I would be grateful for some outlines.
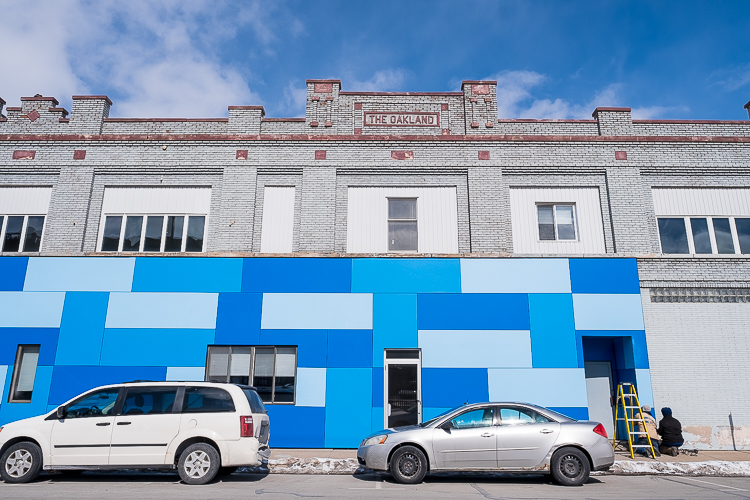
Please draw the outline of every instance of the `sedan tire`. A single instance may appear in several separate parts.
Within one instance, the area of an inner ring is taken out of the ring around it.
[[[20,442],[11,446],[4,452],[0,458],[0,474],[6,483],[26,483],[31,481],[38,476],[42,468],[42,451],[34,442]]]
[[[571,447],[565,447],[555,452],[551,460],[551,472],[554,479],[560,484],[566,486],[579,486],[583,484],[588,480],[590,473],[590,464],[587,456],[581,450]]]
[[[212,446],[205,443],[196,443],[185,449],[180,456],[178,463],[178,472],[183,482],[190,485],[202,485],[207,483],[214,479],[217,475],[221,466],[221,461],[218,451]]]
[[[398,482],[404,484],[416,484],[421,482],[427,473],[427,460],[423,452],[419,449],[413,446],[405,446],[397,449],[391,457],[390,466],[390,472],[393,478]]]

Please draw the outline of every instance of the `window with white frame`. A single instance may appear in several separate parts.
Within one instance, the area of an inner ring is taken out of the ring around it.
[[[45,215],[0,215],[0,242],[2,242],[2,252],[40,252],[45,219]]]
[[[709,216],[701,217],[657,217],[662,253],[669,254],[750,254],[750,217],[719,217]]]
[[[418,251],[417,202],[417,198],[388,198],[388,251]]]
[[[297,361],[297,346],[209,346],[205,380],[209,381],[226,382],[254,386],[264,403],[279,404],[293,404],[295,400],[295,388]]]
[[[537,212],[539,236],[539,240],[545,241],[550,240],[576,240],[575,208],[575,204],[537,204]]]
[[[127,252],[203,252],[206,215],[170,214],[106,214],[100,245],[100,251]]]
[[[40,345],[18,345],[12,377],[8,400],[9,403],[27,403],[31,401],[40,350]]]

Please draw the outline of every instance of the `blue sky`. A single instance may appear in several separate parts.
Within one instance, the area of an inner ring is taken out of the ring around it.
[[[56,96],[68,110],[74,94],[107,94],[114,102],[111,117],[226,117],[228,105],[263,104],[269,117],[301,116],[304,112],[306,78],[340,78],[344,90],[393,91],[457,91],[462,79],[498,79],[499,118],[589,118],[595,106],[630,106],[636,118],[747,120],[743,106],[750,98],[750,1],[722,1],[465,1],[245,1],[229,2],[209,1],[119,2],[74,0],[34,1],[0,0],[0,95],[12,106],[20,105],[20,97],[37,94]]]

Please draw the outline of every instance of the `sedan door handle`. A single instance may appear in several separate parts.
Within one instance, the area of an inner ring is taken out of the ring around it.
[[[117,425],[129,425],[132,423],[130,422],[118,422]]]
[[[101,423],[96,423],[96,426],[108,426],[111,424],[108,422],[105,422]]]
[[[492,433],[484,433],[480,435],[482,436],[480,437],[491,437],[495,435]]]
[[[547,429],[544,429],[539,432],[545,434],[553,433],[555,431]]]

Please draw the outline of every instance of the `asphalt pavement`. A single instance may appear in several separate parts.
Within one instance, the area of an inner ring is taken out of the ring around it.
[[[87,472],[74,477],[66,477],[59,474],[44,474],[32,483],[21,485],[0,484],[0,499],[32,499],[78,500],[86,498],[128,500],[160,499],[234,499],[256,497],[263,500],[319,498],[346,499],[465,499],[616,499],[639,500],[691,499],[750,499],[750,477],[626,476],[597,476],[581,487],[563,487],[555,484],[547,476],[530,476],[486,477],[467,475],[431,475],[420,485],[402,485],[394,483],[384,474],[341,475],[245,474],[232,474],[205,486],[190,486],[180,483],[177,475],[168,473],[109,473]]]

